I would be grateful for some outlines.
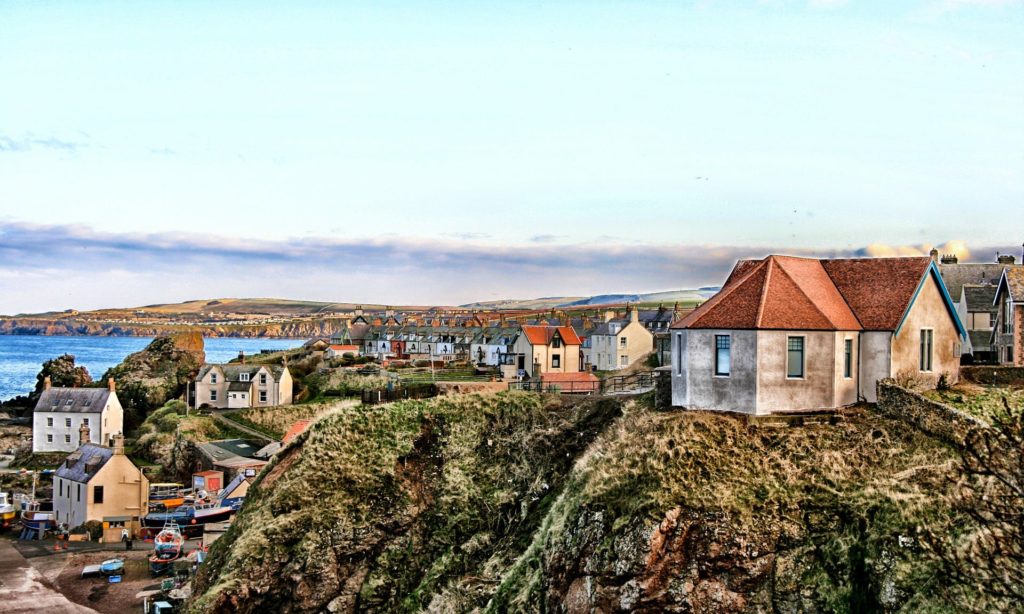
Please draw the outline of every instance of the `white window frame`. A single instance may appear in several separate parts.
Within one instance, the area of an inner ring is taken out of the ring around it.
[[[561,354],[551,354],[551,368],[561,368]]]
[[[242,382],[249,382],[250,380],[250,374],[248,373],[240,373],[239,376],[239,381]]]
[[[259,399],[261,403],[265,403],[268,402],[268,395],[266,390],[260,390],[259,393]]]
[[[217,391],[215,390],[210,390],[210,401],[217,401]]]
[[[53,427],[54,425],[54,421],[53,417],[47,417],[47,427]]]
[[[213,384],[217,384],[217,375],[215,372],[211,372],[210,377],[210,383]]]
[[[920,328],[919,353],[919,370],[923,373],[930,373],[934,372],[934,329],[927,327]]]
[[[67,418],[65,418],[65,428],[70,428],[71,426],[71,418],[69,417]]]

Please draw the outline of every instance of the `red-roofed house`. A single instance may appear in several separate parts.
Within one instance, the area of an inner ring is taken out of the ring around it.
[[[517,356],[519,370],[525,371],[528,376],[532,377],[547,373],[572,373],[581,371],[583,363],[580,338],[571,326],[544,326],[524,325],[514,343],[511,352]]]
[[[673,404],[685,408],[727,410],[755,414],[843,407],[864,400],[874,403],[876,382],[905,373],[934,384],[943,373],[953,382],[958,376],[961,343],[966,334],[936,267],[929,258],[836,259],[832,261],[771,255],[763,260],[739,261],[719,293],[673,325]]]
[[[310,419],[302,419],[293,423],[282,439],[281,444],[286,445],[305,431],[313,421]]]
[[[353,357],[358,357],[360,354],[361,346],[352,344],[332,344],[327,347],[325,354],[329,358],[343,357],[346,353]]]

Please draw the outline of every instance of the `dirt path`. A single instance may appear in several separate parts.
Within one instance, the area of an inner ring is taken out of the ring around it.
[[[267,435],[244,425],[233,420],[223,413],[215,411],[212,413],[212,417],[216,420],[228,426],[233,429],[241,431],[259,440],[269,443],[275,441]]]
[[[82,614],[96,614],[95,610],[76,604],[57,591],[53,585],[14,548],[10,541],[3,539],[0,543],[0,608],[6,613],[47,613],[62,612]]]

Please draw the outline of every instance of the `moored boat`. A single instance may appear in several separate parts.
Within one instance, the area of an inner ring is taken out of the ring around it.
[[[154,554],[149,558],[151,574],[155,576],[166,572],[181,555],[184,543],[184,537],[176,524],[169,523],[157,535],[154,541]]]
[[[5,492],[0,492],[0,531],[4,531],[8,529],[13,525],[16,514],[15,508],[9,494]]]

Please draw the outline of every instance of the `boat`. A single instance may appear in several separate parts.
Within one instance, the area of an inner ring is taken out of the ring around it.
[[[182,490],[182,484],[178,483],[158,483],[150,485],[149,500],[150,506],[157,511],[169,511],[181,506],[186,503],[186,497]]]
[[[99,566],[99,572],[104,575],[110,576],[119,575],[124,571],[124,560],[119,558],[113,558],[115,559],[104,560]]]
[[[151,574],[155,576],[160,575],[168,571],[176,560],[180,558],[185,540],[177,525],[169,522],[157,535],[154,541],[154,554],[149,558]]]
[[[143,526],[150,529],[164,526],[170,522],[181,528],[191,526],[199,526],[212,522],[221,522],[227,520],[235,511],[232,507],[219,505],[218,501],[182,506],[168,512],[154,512],[146,515],[143,519]]]
[[[54,524],[54,515],[52,511],[42,511],[40,501],[36,500],[31,500],[23,496],[20,519],[23,529],[34,532],[38,532],[41,538],[42,533],[52,528]]]
[[[15,508],[9,494],[5,492],[0,492],[0,532],[5,531],[13,525],[16,514]]]

